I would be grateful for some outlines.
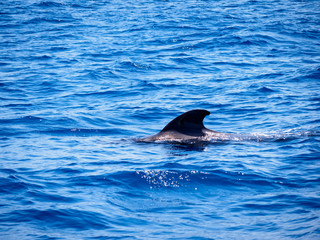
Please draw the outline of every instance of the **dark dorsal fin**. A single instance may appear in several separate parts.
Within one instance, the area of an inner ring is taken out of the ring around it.
[[[206,116],[210,114],[210,112],[206,110],[200,109],[195,109],[197,110],[192,110],[184,113],[180,115],[171,121],[163,128],[161,132],[168,131],[175,131],[179,132],[183,134],[192,135],[202,135],[202,129],[204,129],[203,120]]]

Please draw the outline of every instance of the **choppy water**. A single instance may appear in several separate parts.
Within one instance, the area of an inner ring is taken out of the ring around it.
[[[0,152],[0,239],[320,239],[320,142],[320,1],[292,0],[256,1],[239,0],[177,1],[29,1],[0,1]],[[156,134],[172,119],[185,111],[196,108],[208,109],[212,114],[204,120],[207,127],[216,131],[234,133],[235,138],[197,145],[146,143],[134,142],[136,138]]]

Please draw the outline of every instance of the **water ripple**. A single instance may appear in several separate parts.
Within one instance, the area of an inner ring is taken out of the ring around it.
[[[320,37],[319,20],[320,5],[317,1],[279,0],[270,2],[264,1],[138,1],[44,1],[0,1],[0,183],[0,239],[199,239],[268,239],[319,239],[319,163],[319,70]],[[227,134],[203,141],[185,142],[140,143],[137,138],[157,133],[173,118],[186,111],[199,108],[208,109],[212,114],[205,119],[205,127]]]

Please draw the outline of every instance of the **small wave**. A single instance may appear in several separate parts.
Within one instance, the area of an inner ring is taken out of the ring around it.
[[[248,134],[238,134],[230,135],[230,136],[229,140],[240,141],[255,141],[259,142],[270,141],[287,141],[295,139],[302,137],[308,137],[315,136],[319,134],[317,131],[311,131],[305,130],[307,131],[301,131],[297,129],[288,129],[290,130],[280,131],[261,132],[257,132]]]
[[[195,190],[206,189],[210,186],[212,188],[233,188],[238,190],[242,190],[243,188],[260,186],[258,187],[262,188],[277,188],[279,185],[286,184],[284,179],[275,179],[269,178],[254,174],[246,174],[239,172],[230,172],[219,170],[210,171],[188,170],[144,170],[136,172],[136,176],[130,176],[135,178],[135,182],[144,185],[146,184],[150,189],[155,188],[190,188]]]
[[[125,60],[117,62],[114,68],[116,70],[124,69],[125,70],[136,71],[140,71],[149,70],[151,67],[148,65],[147,64],[134,61],[128,60]]]
[[[23,116],[25,117],[21,117],[13,119],[0,119],[0,123],[6,124],[7,123],[13,124],[22,123],[38,123],[42,121],[43,119],[43,118],[32,116]]]
[[[309,73],[306,77],[306,78],[311,79],[319,80],[320,78],[320,68],[317,69]]]
[[[96,212],[86,211],[73,209],[67,208],[69,209],[58,209],[60,210],[53,209],[41,210],[37,209],[33,209],[15,210],[11,212],[4,214],[0,217],[0,222],[9,222],[17,224],[17,223],[30,222],[34,224],[38,224],[52,228],[65,229],[75,229],[79,230],[96,229],[104,229],[108,228],[108,224],[104,216]]]
[[[23,107],[30,107],[34,105],[27,103],[12,103],[10,104],[9,104],[1,106],[1,107],[5,107],[12,108],[10,107],[15,108],[19,108],[19,107],[23,109],[25,108]]]
[[[51,8],[60,7],[64,5],[63,3],[50,1],[42,1],[42,2],[35,4],[35,6],[43,8],[44,7]]]
[[[276,92],[274,90],[268,87],[262,87],[257,90],[260,92],[265,93],[272,92]]]
[[[126,131],[124,130],[112,128],[113,129],[93,129],[73,128],[59,128],[61,129],[48,130],[42,131],[38,131],[38,133],[53,135],[67,135],[87,137],[88,136],[95,136],[104,135],[102,136],[109,135],[115,135],[119,134],[120,135],[126,133]]]
[[[33,18],[24,22],[24,24],[37,24],[37,25],[41,23],[49,23],[58,24],[65,23],[69,23],[73,21],[73,19],[68,19],[64,17],[65,18],[58,18],[40,17],[37,17]]]
[[[28,188],[27,184],[26,184],[22,182],[14,181],[13,179],[9,178],[0,178],[1,185],[0,192],[0,193],[5,194],[10,194],[17,193],[21,191],[27,190]]]
[[[173,144],[191,146],[197,147],[202,147],[210,144],[239,142],[253,141],[257,142],[288,141],[302,137],[306,137],[317,136],[320,134],[319,131],[300,131],[296,129],[290,129],[285,131],[261,132],[252,133],[248,134],[226,133],[210,133],[206,136],[197,138],[189,139],[161,139],[154,142],[157,143],[169,143]],[[143,138],[133,139],[137,142],[144,142]]]
[[[43,191],[31,190],[33,191],[28,191],[25,196],[31,198],[35,199],[35,201],[45,202],[62,203],[73,203],[78,202],[78,199],[70,197],[68,197],[56,194],[52,194],[46,193]]]
[[[20,177],[20,178],[13,176],[15,175],[10,175],[9,177],[5,178],[0,178],[0,193],[9,194],[18,194],[16,193],[24,192],[31,188],[36,189],[41,189],[43,188],[41,185],[28,182],[28,181]]]

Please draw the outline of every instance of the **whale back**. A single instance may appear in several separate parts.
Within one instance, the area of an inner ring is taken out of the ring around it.
[[[171,121],[162,129],[160,133],[163,133],[169,131],[174,131],[178,132],[182,134],[193,136],[203,136],[204,134],[203,129],[206,129],[203,124],[203,119],[204,121],[205,116],[210,115],[210,112],[206,110],[200,109],[195,109],[197,110],[192,110],[182,114],[177,117]]]

